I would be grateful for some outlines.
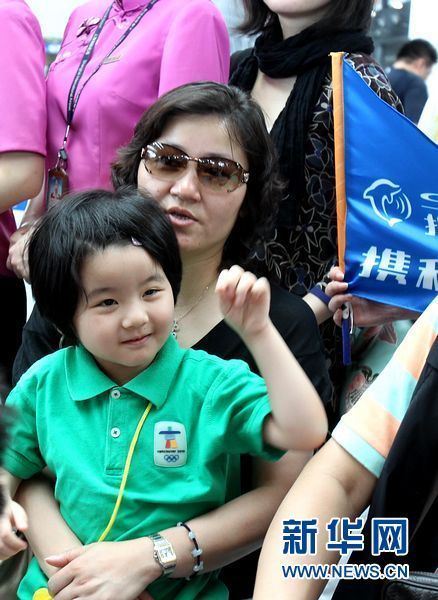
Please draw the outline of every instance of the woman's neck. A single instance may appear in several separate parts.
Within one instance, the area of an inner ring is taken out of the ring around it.
[[[300,33],[305,29],[318,22],[322,18],[328,7],[321,7],[323,8],[299,15],[278,15],[279,20],[283,35],[283,40]]]
[[[215,294],[215,287],[220,261],[220,257],[192,261],[188,261],[183,258],[183,275],[181,289],[175,309],[174,333],[180,345],[186,348],[191,347],[207,335],[223,318],[221,313],[218,299]]]
[[[181,287],[176,306],[177,312],[185,309],[198,299],[207,286],[210,287],[217,277],[220,260],[218,257],[212,257],[192,260],[183,258],[183,273]]]

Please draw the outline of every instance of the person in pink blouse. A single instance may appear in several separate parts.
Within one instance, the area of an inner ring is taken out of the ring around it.
[[[9,240],[16,228],[12,208],[16,204],[38,193],[43,179],[44,158],[46,151],[46,115],[44,69],[45,51],[39,24],[24,0],[0,0],[0,70],[2,78],[2,90],[0,96],[0,286],[2,313],[2,334],[0,348],[0,378],[8,387],[10,380],[12,363],[21,340],[21,331],[25,321],[26,309],[26,300],[24,286],[7,267]]]
[[[130,141],[135,124],[146,109],[162,94],[182,84],[200,80],[210,80],[227,83],[229,70],[229,40],[226,26],[220,12],[210,0],[106,0],[92,0],[74,10],[68,21],[60,51],[50,67],[47,80],[47,98],[48,118],[46,167],[49,171],[57,166],[66,171],[65,190],[74,191],[96,187],[110,189],[110,165],[115,159],[117,149]],[[45,211],[46,199],[43,193],[32,201],[25,215],[23,229],[15,234],[9,257],[9,265],[21,277],[27,277],[27,269],[23,254],[28,228]],[[65,151],[61,163],[57,165],[60,148]],[[68,122],[70,127],[64,144]]]

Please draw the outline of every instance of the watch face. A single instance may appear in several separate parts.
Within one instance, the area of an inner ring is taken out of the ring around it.
[[[155,560],[159,563],[163,571],[163,575],[166,576],[172,573],[175,568],[176,564],[176,556],[174,551],[170,542],[164,538],[159,534],[155,534],[149,537],[153,540],[154,550],[154,556]]]
[[[174,553],[170,547],[166,547],[159,550],[160,557],[163,562],[168,562],[173,561],[175,557]]]

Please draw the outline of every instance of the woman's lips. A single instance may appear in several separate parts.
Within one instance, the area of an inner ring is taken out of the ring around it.
[[[191,224],[197,221],[197,220],[191,212],[184,209],[176,208],[172,208],[166,211],[168,216],[170,220],[173,225],[182,226],[186,226]]]

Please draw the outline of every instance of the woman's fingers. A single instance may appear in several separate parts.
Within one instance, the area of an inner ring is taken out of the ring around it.
[[[339,309],[341,309],[343,304],[347,302],[351,302],[353,297],[351,294],[344,294],[340,293],[331,298],[331,299],[328,305],[329,310],[334,313]]]

